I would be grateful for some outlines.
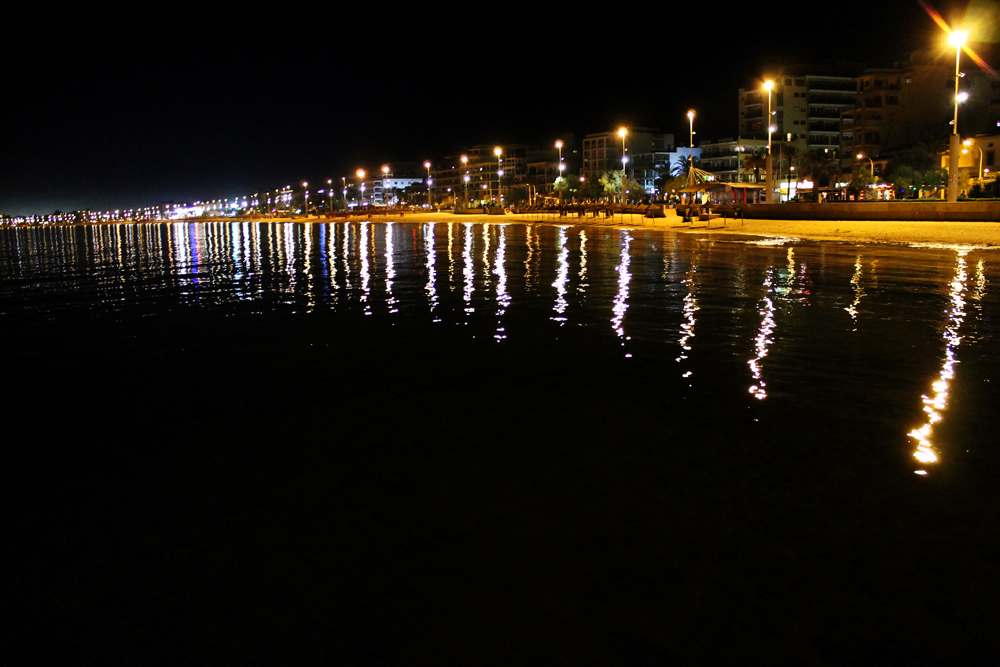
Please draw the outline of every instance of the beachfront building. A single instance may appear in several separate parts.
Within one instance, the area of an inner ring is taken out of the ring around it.
[[[978,135],[964,140],[959,158],[959,187],[961,192],[968,193],[973,192],[973,188],[978,185],[982,188],[997,180],[998,159],[1000,152],[1000,133],[990,135]],[[940,154],[940,164],[942,168],[950,171],[950,153],[946,150]]]
[[[876,176],[883,173],[895,151],[923,144],[936,151],[947,140],[954,114],[954,56],[939,56],[928,50],[911,52],[907,61],[897,63],[891,68],[868,68],[855,79],[857,94],[855,104],[842,112],[840,141],[843,173],[850,173],[856,165],[858,153],[866,163],[871,158]],[[959,131],[962,136],[995,133],[1000,113],[1000,84],[977,69],[964,73],[960,88],[970,96],[959,108]]]
[[[425,178],[399,177],[390,172],[374,174],[370,184],[372,203],[377,206],[390,206],[396,204],[400,201],[402,193],[410,186],[424,182]]]
[[[732,183],[763,183],[764,177],[763,165],[756,162],[767,154],[767,139],[724,138],[714,142],[705,142],[700,147],[700,159],[701,169],[717,175],[720,181]]]
[[[863,69],[863,64],[843,62],[832,62],[816,65],[797,65],[781,69],[769,78],[775,83],[770,95],[771,99],[772,123],[776,128],[772,136],[772,142],[785,142],[799,152],[820,151],[830,154],[839,151],[841,126],[841,112],[854,106],[857,90],[855,78]],[[764,90],[762,80],[754,82],[753,86],[739,90],[739,137],[768,141],[768,91]]]
[[[656,177],[657,165],[670,164],[668,154],[674,150],[674,135],[661,133],[654,129],[638,127],[628,128],[624,140],[625,154],[633,165],[628,174],[635,180],[642,182],[646,191],[650,192]],[[607,132],[588,134],[583,141],[583,154],[581,176],[588,180],[597,180],[607,171],[622,169],[622,153],[623,141],[617,130]]]
[[[529,155],[534,149],[526,145],[508,145],[500,146],[480,144],[441,159],[439,164],[432,166],[432,199],[438,203],[462,201],[467,191],[470,205],[480,205],[496,200],[500,191],[515,186],[522,186],[526,181],[528,171]],[[499,157],[495,152],[498,147],[501,151]],[[502,178],[498,172],[504,171]]]

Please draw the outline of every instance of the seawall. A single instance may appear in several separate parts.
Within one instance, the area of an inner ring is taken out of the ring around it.
[[[875,220],[909,222],[919,221],[928,222],[1000,222],[1000,202],[855,202],[849,203],[797,204],[740,204],[747,219],[772,220],[871,221]]]

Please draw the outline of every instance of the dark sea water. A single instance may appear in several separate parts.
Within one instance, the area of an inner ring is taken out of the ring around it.
[[[1000,339],[1000,254],[982,249],[890,246],[692,235],[592,226],[454,223],[175,224],[0,230],[0,331],[3,349],[10,608],[16,617],[6,632],[17,664],[263,663],[396,664],[880,664],[885,661],[995,664],[998,657]]]

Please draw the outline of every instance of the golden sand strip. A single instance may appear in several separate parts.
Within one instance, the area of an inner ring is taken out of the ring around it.
[[[685,223],[677,216],[655,219],[620,214],[611,218],[592,218],[560,217],[556,215],[532,216],[511,214],[503,215],[466,215],[443,212],[439,213],[406,213],[398,222],[444,222],[517,223],[604,226],[639,229],[646,228],[675,233],[714,234],[735,234],[759,236],[773,236],[866,243],[923,244],[933,245],[1000,246],[1000,222],[904,222],[882,221],[834,221],[724,220],[719,218],[706,222]],[[392,215],[372,220],[394,220]]]

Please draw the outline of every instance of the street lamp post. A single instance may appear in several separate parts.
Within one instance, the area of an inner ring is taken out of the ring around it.
[[[622,203],[624,203],[625,185],[625,174],[627,158],[626,153],[625,138],[628,132],[625,127],[621,127],[618,131],[619,136],[622,138],[622,175],[621,198]]]
[[[468,182],[470,179],[468,173],[467,163],[468,163],[468,155],[462,155],[460,159],[462,163],[462,168],[465,175],[463,179],[465,181],[464,202],[465,207],[467,208],[469,204],[468,197]]]
[[[870,173],[873,179],[874,177],[874,164],[872,158],[864,156],[862,153],[858,153],[856,157],[860,160],[865,159],[869,159],[870,163]]]
[[[975,147],[980,152],[978,175],[978,183],[980,187],[982,187],[983,173],[983,151],[979,146],[973,143],[972,139],[967,139],[962,143],[967,147]],[[962,153],[968,153],[968,148],[962,150]]]
[[[303,181],[302,186],[304,190],[304,214],[308,217],[308,195],[309,193],[307,188],[308,184],[307,182]]]
[[[328,194],[328,201],[329,201],[327,214],[329,218],[332,214],[332,178],[328,180],[328,186],[327,190]]]
[[[430,161],[425,161],[424,165],[427,170],[427,196],[428,201],[427,203],[429,209],[432,204],[432,199],[431,188],[432,182],[430,169],[431,165]]]
[[[771,122],[772,108],[771,110],[772,98],[771,93],[775,83],[771,79],[764,82],[764,87],[768,93],[768,113],[767,117],[768,127],[768,148],[765,167],[766,172],[767,192],[766,200],[768,204],[774,203],[773,193],[774,189],[773,184],[773,176],[772,141],[772,137],[775,127]]]
[[[557,140],[555,145],[558,150],[558,163],[557,167],[558,171],[558,177],[560,180],[563,176],[563,172],[566,166],[563,163],[563,159],[561,154],[561,150],[564,144],[562,140]],[[559,194],[559,199],[561,205],[564,197],[563,196],[562,189],[560,189]]]
[[[957,131],[958,123],[958,105],[961,100],[959,90],[959,81],[961,77],[960,68],[960,57],[962,48],[967,37],[967,31],[954,31],[949,34],[949,44],[956,46],[955,91],[953,129],[950,139],[949,154],[949,177],[948,202],[957,202],[959,186],[959,173],[960,139]]]
[[[689,119],[689,163],[689,186],[692,182],[692,177],[693,161],[694,157],[693,152],[693,137],[694,133],[693,126],[693,119],[695,116],[695,110],[692,109],[687,112],[687,116]]]
[[[500,178],[503,174],[502,165],[501,167],[502,159],[501,157],[502,153],[502,148],[498,146],[494,148],[494,153],[497,159],[497,172],[498,178],[496,200],[498,205],[500,204],[501,192],[500,188],[501,188]]]
[[[364,204],[364,195],[365,185],[364,181],[365,171],[362,169],[358,169],[356,174],[360,181],[360,205],[363,206]]]

